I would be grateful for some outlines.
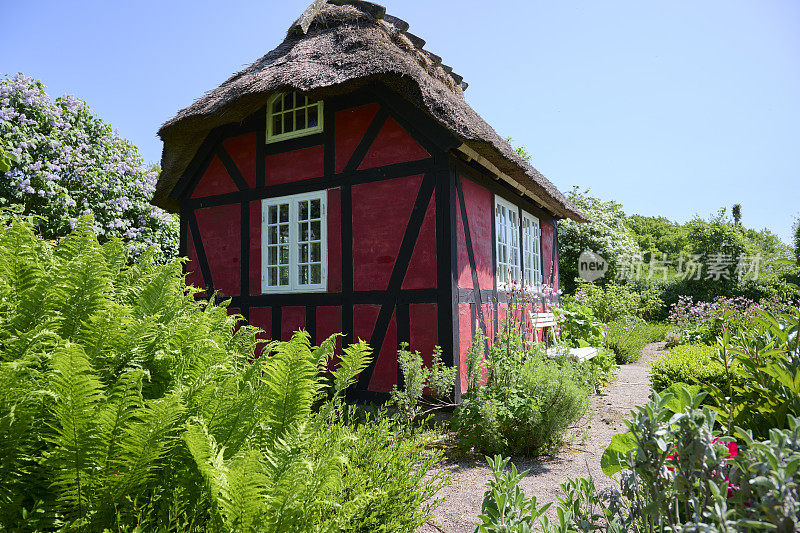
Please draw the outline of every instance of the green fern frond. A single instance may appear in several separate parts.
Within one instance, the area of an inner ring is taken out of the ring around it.
[[[201,419],[192,418],[186,425],[182,438],[190,453],[198,470],[202,476],[211,499],[213,512],[212,518],[219,530],[226,521],[225,519],[231,506],[230,489],[228,485],[228,471],[223,458],[224,450],[218,448],[216,442]]]
[[[177,396],[168,396],[162,399],[151,401],[142,409],[137,411],[137,420],[131,423],[124,429],[119,442],[119,455],[112,463],[106,472],[109,482],[109,491],[114,502],[128,494],[137,492],[142,486],[157,475],[163,455],[175,446],[178,424],[184,417],[184,408]]]
[[[265,375],[262,378],[267,386],[267,393],[265,409],[266,421],[271,429],[271,437],[275,439],[283,436],[287,429],[306,419],[311,410],[311,406],[317,390],[317,376],[316,367],[312,362],[308,333],[300,331],[293,335],[290,341],[280,344],[273,355],[267,360]]]
[[[11,302],[19,302],[25,293],[33,289],[43,276],[44,272],[41,249],[41,244],[36,238],[30,226],[15,222],[0,235],[0,278],[6,298]]]
[[[330,364],[333,361],[338,340],[344,336],[342,333],[335,333],[326,339],[317,347],[313,351],[313,356],[317,363],[317,368],[320,373],[327,372]]]
[[[53,354],[51,363],[53,369],[50,388],[56,398],[52,408],[52,434],[48,439],[53,446],[53,452],[48,459],[54,486],[58,489],[61,500],[74,508],[77,517],[83,517],[94,499],[99,453],[100,448],[96,430],[96,413],[105,399],[101,385],[80,345],[66,344]]]
[[[344,349],[339,366],[333,371],[334,381],[334,393],[338,395],[354,383],[358,374],[364,370],[370,362],[372,350],[365,341],[359,339],[358,343],[352,344]]]
[[[108,402],[98,415],[99,427],[99,440],[105,450],[102,464],[107,468],[116,469],[112,464],[120,453],[120,442],[123,432],[141,411],[144,406],[142,395],[142,383],[145,375],[141,369],[127,371],[119,378],[113,388]]]
[[[108,269],[95,241],[95,249],[86,244],[81,255],[68,262],[58,265],[52,275],[52,283],[47,295],[46,311],[61,318],[59,332],[64,339],[72,339],[82,325],[93,314],[107,308],[112,285],[112,281]]]

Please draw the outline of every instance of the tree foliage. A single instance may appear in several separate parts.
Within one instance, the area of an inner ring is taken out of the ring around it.
[[[621,261],[641,253],[635,235],[627,225],[627,219],[621,204],[614,201],[604,201],[596,197],[590,196],[588,190],[582,191],[575,186],[566,196],[592,220],[588,223],[581,223],[570,220],[559,221],[559,265],[560,281],[566,292],[572,292],[575,288],[575,280],[578,276],[578,261],[581,253],[587,250],[600,254],[608,263],[609,269],[605,276],[604,281],[613,280]]]
[[[149,204],[158,174],[159,167],[145,164],[134,145],[121,138],[82,101],[70,96],[50,99],[41,82],[19,74],[0,79],[0,205],[19,215],[32,216],[39,232],[46,238],[64,237],[82,214],[92,214],[96,222],[95,230],[102,242],[114,237],[122,237],[131,252],[138,254],[150,246],[155,246],[159,260],[177,256],[177,218]]]

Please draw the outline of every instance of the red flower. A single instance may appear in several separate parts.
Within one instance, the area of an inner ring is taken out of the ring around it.
[[[726,441],[725,444],[729,450],[729,454],[726,459],[729,459],[738,456],[738,444],[734,441]],[[716,443],[719,438],[714,438],[712,443]]]

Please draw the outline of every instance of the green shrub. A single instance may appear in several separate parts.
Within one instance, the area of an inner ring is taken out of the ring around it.
[[[610,323],[606,338],[606,345],[615,353],[618,364],[626,364],[638,361],[645,346],[650,343],[663,340],[669,331],[670,325],[663,323],[650,323],[634,320],[618,321]]]
[[[796,307],[786,312],[776,312],[759,310],[750,327],[735,331],[725,328],[717,342],[720,364],[730,369],[739,368],[736,373],[731,372],[732,382],[721,387],[710,387],[710,394],[721,407],[719,416],[724,419],[730,430],[737,427],[751,431],[758,438],[769,437],[772,428],[786,429],[791,415],[800,418],[800,308]],[[741,375],[741,379],[733,379],[737,374]]]
[[[575,347],[596,346],[601,345],[604,332],[603,324],[598,320],[589,306],[580,304],[576,300],[565,297],[558,308],[553,309],[559,320],[559,329],[562,343]]]
[[[719,430],[715,411],[701,407],[704,393],[694,394],[681,386],[663,395],[657,395],[646,405],[638,408],[626,422],[631,431],[614,437],[601,458],[601,467],[607,475],[612,476],[616,486],[597,491],[593,478],[569,479],[561,488],[552,523],[545,513],[554,503],[540,505],[535,498],[527,499],[519,484],[525,473],[519,475],[514,465],[507,471],[508,458],[486,458],[495,476],[485,494],[477,532],[605,532],[609,533],[636,532],[665,533],[669,532],[796,531],[800,523],[800,490],[796,473],[800,459],[800,420],[789,416],[787,429],[772,429],[767,440],[758,441],[747,431],[737,432],[736,439]]]
[[[398,352],[398,365],[403,377],[401,389],[394,385],[390,394],[390,403],[398,408],[398,418],[402,426],[409,431],[413,428],[413,424],[418,416],[425,414],[422,408],[427,408],[427,412],[451,404],[457,373],[456,367],[446,366],[443,361],[441,347],[435,345],[432,356],[432,364],[428,367],[424,366],[422,355],[417,351],[412,352],[406,342],[400,344]],[[426,388],[429,393],[430,399],[422,399]]]
[[[654,391],[659,392],[664,391],[674,384],[679,383],[702,386],[709,385],[714,385],[723,389],[727,387],[725,368],[717,357],[717,347],[695,343],[694,345],[680,345],[668,350],[656,361],[652,365],[650,373],[651,385]],[[734,365],[731,370],[735,384],[741,384],[744,379],[743,371],[739,365]]]
[[[574,300],[590,308],[598,319],[606,323],[630,317],[637,317],[647,320],[652,320],[661,316],[665,304],[658,295],[658,291],[652,287],[643,287],[638,290],[633,289],[631,285],[618,285],[612,282],[608,282],[603,286],[593,283],[579,282],[574,296]]]
[[[492,379],[486,386],[467,392],[453,419],[457,442],[460,448],[481,453],[494,453],[536,455],[554,450],[561,444],[570,426],[583,415],[588,405],[588,389],[587,376],[580,365],[563,358],[556,360],[543,359],[539,353],[518,354],[518,362],[509,366],[502,380]]]
[[[442,477],[422,477],[439,455],[426,452],[419,442],[397,443],[384,425],[352,427],[344,417],[343,393],[369,361],[369,347],[362,342],[345,349],[332,373],[326,372],[334,351],[333,337],[318,347],[310,347],[308,333],[298,331],[288,343],[269,342],[262,357],[254,359],[257,328],[236,325],[240,317],[230,317],[224,306],[195,300],[192,288],[186,288],[179,260],[158,266],[147,253],[128,266],[126,250],[118,239],[99,245],[90,219],[81,219],[73,232],[55,245],[37,238],[32,227],[18,222],[0,232],[0,443],[0,522],[6,530],[155,531],[255,531],[359,530],[365,522],[374,530],[390,523],[394,529],[412,531],[427,519],[429,500],[443,481]],[[376,487],[364,481],[375,477],[387,496],[376,501]],[[395,477],[391,483],[378,477],[383,470]]]

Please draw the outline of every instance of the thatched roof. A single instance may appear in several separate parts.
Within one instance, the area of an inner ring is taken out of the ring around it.
[[[215,127],[242,121],[264,105],[271,94],[292,88],[322,98],[348,92],[377,80],[395,89],[449,130],[464,143],[462,149],[488,163],[513,182],[517,189],[535,199],[558,217],[584,221],[585,217],[551,182],[519,156],[465,101],[463,93],[466,83],[434,54],[424,50],[424,41],[408,32],[408,23],[386,14],[383,6],[359,0],[316,0],[290,28],[284,41],[276,48],[180,112],[160,128],[159,135],[163,139],[162,169],[152,203],[172,211],[179,209],[177,201],[169,195],[209,132]]]

